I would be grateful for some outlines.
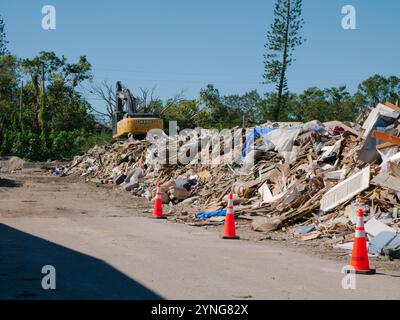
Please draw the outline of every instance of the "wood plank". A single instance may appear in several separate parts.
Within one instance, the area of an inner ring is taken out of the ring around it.
[[[390,142],[386,142],[381,144],[380,144],[375,147],[379,150],[380,150],[388,148],[395,146],[397,145]]]
[[[393,110],[397,112],[400,112],[400,107],[397,106],[389,102],[385,102],[385,105]]]
[[[372,181],[372,183],[376,184],[385,188],[387,188],[400,192],[400,178],[394,177],[395,176],[390,176],[389,174],[381,172],[377,176],[376,175]]]
[[[385,142],[389,142],[394,144],[396,145],[400,145],[400,138],[395,136],[384,133],[377,131],[373,131],[372,136],[373,137],[380,140]]]

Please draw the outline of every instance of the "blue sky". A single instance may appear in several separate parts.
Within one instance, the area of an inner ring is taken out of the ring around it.
[[[271,90],[271,86],[262,85],[263,57],[267,31],[273,19],[274,0],[175,0],[117,1],[13,0],[0,3],[0,12],[5,21],[10,50],[20,57],[32,57],[42,50],[51,50],[64,55],[72,62],[84,53],[92,64],[95,82],[107,80],[111,83],[121,79],[134,93],[139,87],[146,88],[156,87],[156,95],[163,99],[170,98],[184,89],[186,98],[196,97],[202,87],[212,82],[223,94],[241,94],[256,88],[261,93]],[[398,15],[400,11],[400,2],[396,0],[303,0],[303,14],[305,26],[301,33],[308,41],[295,51],[296,60],[288,72],[288,84],[291,91],[300,92],[311,86],[326,87],[346,85],[352,93],[359,82],[376,73],[387,75],[400,75],[399,55],[400,49]],[[357,9],[357,30],[344,30],[341,26],[341,8],[348,3]],[[46,30],[41,29],[42,6],[47,4],[54,5],[57,13],[57,30]],[[97,107],[101,108],[101,102],[94,100],[89,100]]]

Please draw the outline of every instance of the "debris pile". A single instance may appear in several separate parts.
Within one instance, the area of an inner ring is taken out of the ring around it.
[[[12,156],[10,157],[0,157],[0,172],[11,172],[13,171],[22,169],[25,163],[25,161],[18,157]]]
[[[267,123],[259,127],[244,130],[235,128],[230,131],[230,138],[209,130],[200,129],[192,131],[191,135],[170,137],[164,134],[156,138],[138,141],[131,139],[93,148],[83,155],[76,157],[64,171],[66,175],[77,174],[97,183],[113,183],[136,196],[153,198],[156,181],[161,181],[162,202],[169,205],[169,218],[195,225],[219,224],[224,220],[227,196],[232,191],[236,217],[249,224],[253,230],[263,232],[283,230],[305,241],[320,238],[328,239],[335,246],[351,248],[358,209],[364,207],[370,253],[385,254],[391,257],[399,257],[400,159],[400,107],[388,103],[380,104],[360,115],[357,123],[344,123],[337,121],[322,124],[317,121],[306,123]],[[236,140],[244,143],[238,152],[234,150],[228,152],[227,161],[206,163],[198,161],[199,157],[221,156],[226,147]],[[213,142],[220,142],[217,149],[211,147]],[[176,161],[184,158],[187,162]]]

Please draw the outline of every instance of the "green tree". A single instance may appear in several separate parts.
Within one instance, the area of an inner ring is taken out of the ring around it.
[[[327,100],[329,104],[329,120],[354,121],[356,114],[356,106],[353,98],[350,94],[346,89],[346,86],[340,86],[324,90],[327,96]]]
[[[5,25],[4,20],[3,20],[0,15],[0,56],[6,55],[10,53],[9,52],[7,48],[8,41],[6,40]]]
[[[182,101],[174,102],[176,101],[167,102],[168,107],[163,114],[163,118],[165,123],[165,128],[168,128],[168,121],[177,121],[178,125],[180,129],[193,128],[195,127],[195,123],[194,118],[198,111],[198,105],[196,100],[180,100]]]
[[[299,96],[299,106],[300,112],[297,113],[302,115],[302,121],[306,122],[314,120],[318,120],[322,122],[329,120],[329,104],[326,99],[324,90],[322,90],[316,87],[313,87],[306,90],[301,94]]]
[[[274,118],[274,113],[277,102],[277,96],[274,92],[270,92],[265,94],[263,99],[260,100],[259,106],[256,112],[257,123],[264,123]],[[281,110],[280,121],[303,121],[304,115],[300,110],[298,101],[298,97],[296,94],[287,92],[285,96],[286,103],[285,104],[284,109]]]
[[[17,96],[18,82],[18,63],[16,57],[9,55],[2,55],[0,58],[0,148],[4,154],[5,152],[11,148],[12,140],[12,130],[19,127],[20,123],[19,124],[18,114],[16,106],[18,106]]]
[[[199,98],[201,106],[200,108],[204,108],[208,112],[210,116],[209,118],[210,122],[207,127],[216,128],[220,129],[225,128],[227,117],[227,109],[222,102],[220,94],[218,90],[214,86],[209,84],[205,89],[201,89]]]
[[[235,118],[234,121],[236,124],[239,120],[242,125],[242,121],[245,127],[257,124],[260,120],[257,114],[257,112],[260,107],[261,98],[255,89],[242,95],[234,95],[224,96],[222,99],[223,104],[227,107],[231,114],[231,116]]]
[[[6,46],[7,42],[5,37],[3,21],[0,17],[0,156],[12,154],[31,160],[45,160],[49,158],[70,158],[79,152],[99,141],[103,141],[110,136],[105,133],[96,135],[94,118],[90,113],[91,107],[78,91],[77,86],[83,81],[91,78],[91,66],[84,55],[78,61],[70,64],[64,56],[58,56],[53,52],[42,52],[34,58],[21,60],[9,54]],[[21,87],[22,79],[24,83]]]
[[[303,37],[298,34],[304,25],[304,21],[301,17],[302,9],[302,0],[277,0],[275,5],[274,14],[274,21],[271,26],[271,30],[267,32],[267,42],[264,47],[269,51],[264,56],[264,61],[265,71],[263,75],[266,84],[274,84],[277,91],[277,96],[276,103],[273,107],[272,116],[275,121],[280,121],[282,110],[287,102],[288,97],[287,90],[287,80],[286,75],[288,67],[293,63],[293,53],[296,47],[302,44],[304,41]]]
[[[199,109],[199,110],[193,117],[194,125],[195,127],[206,128],[214,128],[210,125],[212,121],[212,117],[211,115],[207,110],[203,108],[204,109]]]
[[[364,81],[358,86],[358,90],[355,95],[356,103],[359,108],[363,108],[370,103],[384,102],[388,101],[395,104],[400,97],[400,78],[393,76],[386,77],[377,74]]]
[[[254,124],[256,123],[256,111],[259,108],[260,98],[256,91],[249,92],[241,96],[237,95],[221,96],[218,90],[212,85],[208,85],[206,88],[201,90],[199,100],[199,107],[198,111],[200,114],[196,115],[197,124],[202,123],[204,128],[211,128],[220,129],[231,128],[235,126],[242,126],[244,119],[245,121],[245,125]]]
[[[47,120],[51,111],[47,105],[47,98],[45,94],[45,89],[57,88],[58,93],[70,95],[75,87],[81,82],[92,77],[91,72],[91,66],[85,56],[81,56],[78,62],[70,64],[64,56],[59,57],[53,52],[43,52],[33,59],[24,59],[22,62],[22,67],[25,73],[29,75],[34,90],[35,104],[35,111],[36,115],[32,127],[33,132],[38,132],[40,128],[43,133],[47,136]],[[48,85],[44,84],[47,80]]]
[[[0,58],[0,100],[7,100],[11,102],[16,102],[15,97],[15,91],[17,90],[19,77],[18,70],[18,61],[16,57],[11,55],[2,55]]]

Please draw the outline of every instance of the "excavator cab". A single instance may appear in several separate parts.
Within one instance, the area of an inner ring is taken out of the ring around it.
[[[141,113],[137,112],[137,108],[139,99],[135,98],[127,88],[123,89],[120,80],[116,84],[116,107],[113,116],[113,138],[116,139],[124,138],[130,134],[137,139],[145,137],[148,131],[152,129],[164,129],[162,117],[155,113]]]

